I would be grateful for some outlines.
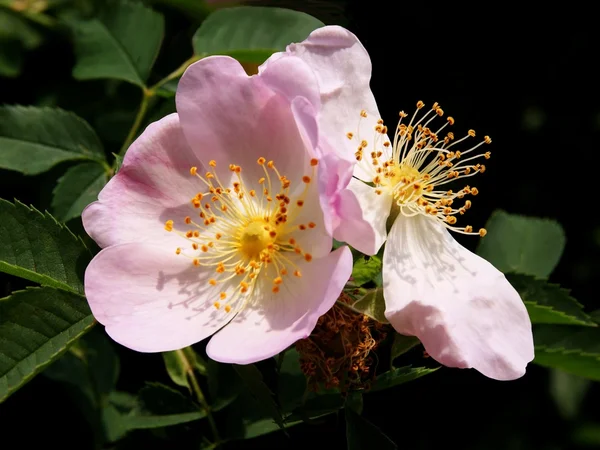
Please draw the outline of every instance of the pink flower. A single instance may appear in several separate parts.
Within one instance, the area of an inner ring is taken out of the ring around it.
[[[478,193],[475,187],[466,186],[454,192],[446,184],[484,171],[489,152],[482,154],[475,150],[492,140],[487,136],[479,143],[468,145],[476,134],[473,130],[458,140],[449,130],[454,118],[439,119],[445,114],[437,103],[426,111],[421,101],[411,116],[401,112],[401,122],[389,138],[370,88],[371,64],[368,54],[355,36],[343,28],[331,26],[316,30],[302,43],[289,45],[285,57],[300,57],[309,65],[317,77],[321,95],[315,106],[319,129],[329,142],[331,150],[353,162],[352,177],[346,190],[344,185],[333,186],[331,203],[337,211],[338,218],[331,218],[335,237],[370,255],[377,253],[385,241],[383,276],[386,317],[399,333],[419,337],[430,355],[444,365],[463,368],[474,368],[489,377],[502,380],[514,379],[523,375],[527,364],[534,357],[531,324],[525,307],[518,294],[502,274],[489,263],[458,244],[447,231],[451,230],[464,234],[485,234],[485,230],[475,231],[469,226],[455,224],[472,204],[463,198]],[[341,165],[337,165],[340,178],[347,177]],[[285,56],[277,55],[275,61]]]
[[[192,65],[181,79],[176,99],[178,112],[151,124],[129,148],[120,170],[101,192],[98,201],[88,206],[82,215],[85,229],[103,249],[91,262],[85,274],[85,291],[94,315],[114,340],[139,352],[155,352],[179,349],[213,335],[206,349],[210,357],[218,361],[245,364],[268,358],[311,333],[319,317],[334,304],[352,270],[351,252],[345,247],[331,252],[332,240],[321,205],[317,179],[319,167],[318,131],[304,95],[319,96],[315,79],[303,80],[302,75],[313,74],[299,58],[290,58],[280,65],[274,63],[268,74],[248,77],[239,63],[228,57],[209,57]]]

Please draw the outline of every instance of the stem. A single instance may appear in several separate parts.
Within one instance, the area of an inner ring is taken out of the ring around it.
[[[178,68],[173,72],[149,88],[144,87],[142,100],[137,114],[133,124],[120,150],[119,155],[124,156],[127,150],[133,141],[138,131],[147,112],[151,98],[155,96],[158,89],[168,82],[181,76],[191,64],[201,59],[203,57],[197,55],[193,55]]]
[[[195,375],[193,366],[185,354],[184,350],[180,349],[175,352],[181,361],[186,371],[187,376],[193,391],[199,403],[206,412],[207,416],[213,435],[215,441],[214,448],[218,447],[221,441],[216,424],[209,405],[202,391]]]
[[[122,146],[119,155],[124,156],[127,150],[133,141],[145,115],[148,109],[150,99],[154,94],[149,91],[148,89],[144,88],[143,93],[143,97],[137,114],[133,124]]]
[[[149,89],[151,95],[155,95],[156,91],[161,87],[168,82],[181,76],[190,65],[197,61],[203,57],[196,55],[194,55],[184,62],[181,66],[151,87]]]

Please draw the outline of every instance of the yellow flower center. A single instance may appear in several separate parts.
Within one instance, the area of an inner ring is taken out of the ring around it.
[[[250,223],[244,226],[240,227],[240,231],[241,237],[239,238],[240,244],[240,251],[244,258],[249,259],[255,259],[259,257],[260,253],[268,247],[273,241],[269,234],[270,227],[264,220],[258,219],[253,219]]]
[[[209,165],[212,169],[202,177],[195,166],[190,169],[190,174],[199,179],[205,189],[190,200],[191,208],[197,210],[194,215],[186,216],[181,222],[188,226],[186,231],[176,229],[174,220],[167,220],[164,230],[177,233],[188,242],[188,246],[176,248],[176,254],[190,258],[194,266],[206,268],[213,271],[215,275],[207,281],[212,286],[223,286],[213,304],[216,309],[223,307],[226,312],[241,310],[255,287],[258,277],[264,275],[271,278],[273,294],[278,292],[286,276],[302,276],[297,264],[301,260],[308,262],[312,261],[312,255],[304,250],[299,244],[301,233],[307,233],[318,226],[313,222],[299,223],[297,219],[302,209],[309,207],[307,194],[318,163],[316,159],[311,160],[312,174],[302,177],[303,188],[292,186],[292,182],[285,176],[280,174],[273,161],[261,157],[256,161],[263,169],[264,175],[255,180],[246,180],[242,175],[242,168],[232,163],[228,169],[234,174],[231,186],[224,187],[214,169],[217,163],[211,160]]]

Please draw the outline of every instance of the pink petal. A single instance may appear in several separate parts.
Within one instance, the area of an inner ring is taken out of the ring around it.
[[[306,146],[288,100],[269,87],[259,76],[248,77],[240,64],[232,58],[223,56],[212,56],[197,62],[189,67],[181,78],[176,97],[177,108],[187,140],[206,166],[211,159],[217,162],[217,171],[223,183],[227,185],[231,175],[228,169],[230,164],[238,164],[249,178],[257,179],[263,176],[262,169],[256,161],[261,156],[274,162],[281,174],[287,176],[294,184],[309,170],[310,152]]]
[[[274,356],[298,340],[309,336],[314,328],[319,317],[331,308],[337,299],[350,275],[352,268],[352,256],[348,247],[342,247],[324,257],[305,264],[301,267],[302,278],[289,277],[285,279],[278,294],[271,293],[271,285],[267,283],[261,290],[264,294],[253,302],[228,325],[213,337],[207,346],[207,353],[214,360],[227,363],[248,364]]]
[[[386,224],[392,205],[393,196],[385,194],[377,195],[374,188],[352,177],[347,189],[340,193],[337,208],[339,219],[339,224],[333,236],[338,240],[347,243],[364,254],[375,255],[386,240]]]
[[[354,158],[358,141],[364,139],[371,144],[375,134],[374,127],[380,117],[377,106],[369,85],[371,74],[371,63],[368,53],[354,34],[339,26],[327,26],[313,31],[304,42],[288,45],[287,53],[303,59],[316,75],[320,89],[321,107],[318,121],[321,134],[325,136],[335,150],[346,157]],[[362,109],[367,112],[367,118],[361,118],[360,113]],[[354,139],[349,140],[346,135],[349,131],[354,134]]]
[[[165,221],[171,218],[187,216],[190,205],[190,200],[198,191],[203,189],[198,180],[190,176],[190,167],[200,165],[198,160],[188,145],[182,133],[177,114],[172,114],[148,126],[148,127],[131,146],[126,155],[121,168],[99,194],[99,200],[89,205],[82,214],[83,223],[87,233],[102,247],[128,242],[162,242],[175,248],[180,238],[163,230]]]
[[[140,243],[130,243],[112,246],[99,252],[85,270],[85,293],[95,318],[106,327],[106,331],[114,340],[127,347],[142,352],[154,352],[175,350],[195,343],[213,334],[233,317],[222,309],[218,310],[213,306],[224,286],[213,287],[208,282],[208,278],[214,275],[214,269],[206,270],[193,266],[190,259],[172,252],[165,252],[164,248]]]
[[[509,380],[521,377],[525,373],[526,365],[534,358],[533,341],[530,321],[525,307],[518,294],[502,274],[489,263],[458,244],[441,224],[433,219],[419,215],[410,219],[399,215],[390,232],[384,255],[383,277],[386,306],[386,317],[399,333],[418,337],[429,354],[440,363],[451,367],[474,368],[491,379]]]

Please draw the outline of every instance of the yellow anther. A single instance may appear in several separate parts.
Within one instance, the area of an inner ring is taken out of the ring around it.
[[[173,224],[174,224],[173,220],[167,220],[165,223],[164,229],[169,232],[171,232],[173,229]]]
[[[479,233],[480,237],[484,237],[487,233],[487,230],[485,228],[481,228],[479,231]]]
[[[196,176],[197,174],[197,167],[191,167],[190,169],[190,173],[192,176]]]
[[[217,165],[215,160],[210,160],[209,162],[209,166],[213,167],[217,167],[215,166]]]

